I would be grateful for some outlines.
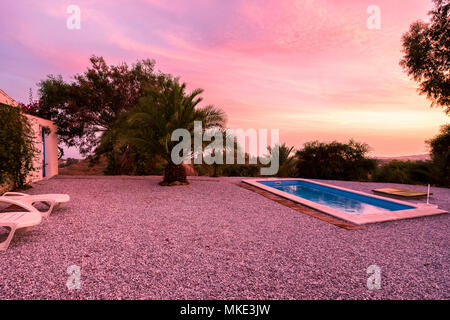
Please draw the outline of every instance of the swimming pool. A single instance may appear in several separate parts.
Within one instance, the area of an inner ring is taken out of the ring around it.
[[[382,197],[361,192],[304,179],[253,179],[251,180],[243,180],[243,182],[252,185],[293,201],[353,223],[360,224],[416,217],[426,215],[446,213],[435,206],[409,203],[403,201],[387,199]]]

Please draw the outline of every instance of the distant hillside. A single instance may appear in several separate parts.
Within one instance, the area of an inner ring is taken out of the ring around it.
[[[59,169],[59,175],[103,175],[107,165],[107,161],[105,157],[101,157],[98,162],[93,165],[92,166],[89,159],[78,160],[78,162],[65,167]]]
[[[406,156],[388,157],[374,157],[377,159],[381,161],[382,162],[388,162],[392,160],[407,161],[424,161],[431,160],[431,158],[429,154],[421,154],[419,155],[410,155]]]

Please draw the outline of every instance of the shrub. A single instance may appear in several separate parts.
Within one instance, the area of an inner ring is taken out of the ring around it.
[[[228,164],[213,165],[201,164],[199,165],[194,165],[195,170],[199,176],[209,176],[213,177],[222,176],[233,176],[254,177],[259,176],[260,172],[260,164]]]
[[[298,150],[296,154],[298,159],[296,167],[296,173],[297,177],[326,179],[349,180],[367,180],[370,174],[376,169],[377,161],[366,157],[369,150],[369,145],[350,140],[347,144],[334,141],[330,143],[326,143],[315,141],[305,143],[303,149]]]
[[[388,182],[408,184],[424,184],[433,183],[432,173],[433,169],[433,163],[430,161],[405,161],[393,160],[384,164],[377,169],[373,175],[372,180],[378,182]]]
[[[258,165],[254,164],[233,164],[231,165],[225,165],[222,170],[222,175],[225,176],[239,176],[250,177],[254,177],[258,176],[260,172],[260,168]]]
[[[34,170],[33,165],[33,160],[36,150],[34,149],[32,129],[26,118],[21,112],[19,108],[6,105],[0,103],[0,185],[8,184],[12,184],[14,189],[23,188],[26,182],[26,179],[29,173]]]

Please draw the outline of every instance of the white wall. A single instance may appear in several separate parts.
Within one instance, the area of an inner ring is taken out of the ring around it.
[[[47,120],[37,117],[31,115],[25,114],[31,126],[34,133],[34,145],[37,152],[35,159],[34,158],[33,164],[35,171],[31,172],[29,178],[31,182],[49,178],[58,174],[58,159],[57,136],[56,132],[57,128],[52,121]],[[43,150],[42,131],[42,127],[48,127],[50,130],[50,134],[45,135],[45,167],[46,177],[42,176],[44,172],[43,167],[43,158],[44,154]]]
[[[6,94],[3,90],[0,89],[0,103],[7,104],[5,105],[17,106],[17,102]]]

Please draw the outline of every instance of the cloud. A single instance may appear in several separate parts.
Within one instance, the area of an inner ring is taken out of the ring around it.
[[[345,0],[231,0],[165,1],[159,0],[77,1],[81,9],[81,30],[71,32],[66,27],[68,1],[43,0],[38,2],[0,2],[0,11],[9,19],[0,21],[0,87],[19,100],[27,100],[28,88],[50,73],[68,76],[84,71],[92,54],[104,56],[108,63],[134,62],[138,59],[151,58],[157,60],[157,68],[181,77],[191,88],[200,87],[205,89],[205,103],[217,104],[228,113],[230,126],[277,127],[288,132],[292,142],[295,133],[312,137],[315,133],[323,138],[329,130],[331,136],[337,135],[334,128],[340,128],[342,135],[359,133],[377,145],[380,154],[393,149],[383,147],[376,138],[374,122],[399,123],[385,127],[387,134],[392,134],[400,128],[418,128],[415,135],[421,138],[446,120],[430,111],[428,102],[416,92],[414,83],[408,80],[398,64],[401,54],[401,35],[414,20],[425,18],[432,2],[423,0],[397,1],[380,0],[377,4],[381,7],[382,29],[375,31],[366,29],[366,8],[371,2]],[[19,79],[20,87],[9,79]],[[402,112],[416,115],[401,117]],[[306,134],[302,127],[308,127],[310,134]],[[405,152],[415,149],[411,144]]]

